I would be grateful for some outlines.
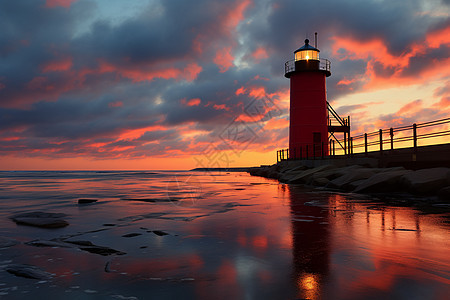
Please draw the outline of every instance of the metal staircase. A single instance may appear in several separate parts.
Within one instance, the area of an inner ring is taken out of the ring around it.
[[[346,154],[349,148],[350,138],[350,116],[342,118],[337,113],[327,101],[327,108],[328,114],[327,118],[329,137],[331,149],[330,149],[333,153],[335,152],[334,143],[337,142],[341,147]],[[335,133],[343,133],[344,135],[343,144],[336,138]]]

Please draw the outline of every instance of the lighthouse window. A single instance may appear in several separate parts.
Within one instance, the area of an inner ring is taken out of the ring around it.
[[[312,50],[307,50],[303,51],[299,51],[295,53],[295,60],[311,60],[309,59],[318,60],[319,58],[319,52]]]

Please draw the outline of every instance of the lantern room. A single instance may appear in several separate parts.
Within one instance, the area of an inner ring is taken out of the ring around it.
[[[316,48],[310,45],[309,46],[309,41],[307,38],[305,41],[305,45],[298,49],[294,52],[295,56],[295,61],[304,60],[319,60],[319,53],[320,51]]]
[[[311,46],[308,39],[306,39],[305,44],[294,52],[294,59],[286,62],[285,65],[285,77],[290,78],[293,73],[298,72],[314,72],[319,71],[324,73],[328,78],[331,74],[330,69],[330,62],[325,59],[319,59],[319,50],[315,47]]]

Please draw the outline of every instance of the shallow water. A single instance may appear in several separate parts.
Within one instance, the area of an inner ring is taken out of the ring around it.
[[[427,214],[409,207],[390,207],[356,195],[338,194],[282,184],[274,180],[250,176],[244,173],[128,172],[0,172],[0,237],[18,240],[20,244],[0,249],[0,297],[19,300],[27,297],[60,299],[211,299],[432,299],[446,299],[450,293],[449,213]],[[17,225],[8,218],[13,214],[30,211],[64,212],[70,225],[60,229],[46,229]],[[86,241],[127,253],[123,255],[101,255],[84,251],[79,248],[35,247],[24,243],[34,240],[49,240],[60,238],[72,241]],[[53,279],[40,280],[17,277],[5,271],[10,264],[30,264],[53,274]],[[77,205],[78,198],[99,199],[95,204]]]

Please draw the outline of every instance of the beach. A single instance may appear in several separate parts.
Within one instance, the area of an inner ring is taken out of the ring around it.
[[[274,179],[252,176],[244,172],[177,172],[173,171],[29,172],[0,172],[0,298],[21,299],[32,297],[36,299],[263,299],[407,299],[416,298],[445,299],[450,291],[450,261],[449,256],[450,211],[444,207],[427,212],[414,207],[388,205],[374,196],[316,189],[298,184],[285,184]],[[26,224],[31,214],[38,212],[59,221],[51,228]]]

